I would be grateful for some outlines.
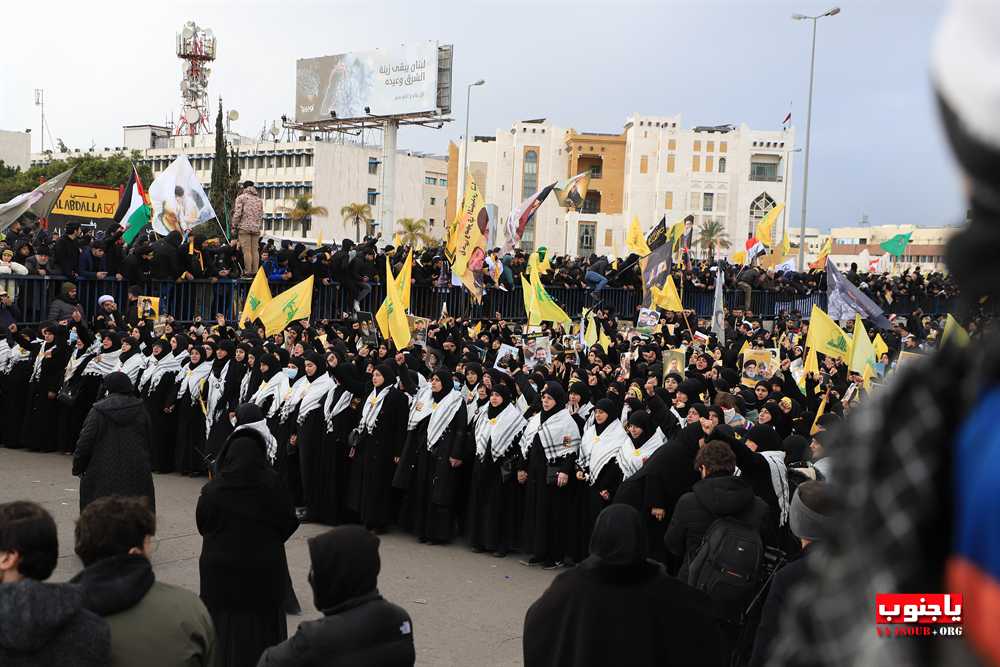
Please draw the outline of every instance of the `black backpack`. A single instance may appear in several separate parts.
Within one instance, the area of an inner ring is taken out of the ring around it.
[[[689,566],[688,584],[707,593],[727,619],[738,620],[757,590],[760,572],[764,556],[764,545],[759,531],[746,522],[731,516],[717,518],[709,527]]]

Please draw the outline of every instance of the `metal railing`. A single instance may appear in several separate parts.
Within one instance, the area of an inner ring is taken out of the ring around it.
[[[190,322],[197,316],[209,321],[221,312],[231,323],[238,318],[250,287],[249,281],[221,280],[217,282],[196,280],[179,283],[170,281],[151,281],[138,285],[141,295],[160,298],[160,314],[168,314],[182,322]],[[436,319],[445,305],[450,315],[483,318],[499,317],[514,321],[526,319],[522,290],[506,291],[491,287],[486,289],[481,304],[474,304],[464,287],[412,286],[410,314]],[[57,277],[22,276],[1,276],[0,286],[6,286],[20,312],[19,324],[37,324],[48,320],[50,307],[66,279]],[[826,309],[826,294],[792,295],[769,291],[755,290],[750,292],[749,307],[755,316],[771,318],[783,311],[797,310],[807,317],[814,304]],[[334,283],[330,285],[317,284],[313,292],[312,319],[338,319],[353,311],[354,293],[344,285]],[[111,295],[122,312],[128,302],[129,284],[125,281],[80,279],[75,282],[81,307],[88,318],[94,316],[99,296]],[[642,304],[642,291],[622,288],[605,288],[601,294],[603,305],[612,309],[622,318],[633,318]],[[595,305],[589,289],[548,286],[547,292],[571,317],[578,318],[583,309]],[[926,314],[941,314],[952,311],[951,300],[932,297],[895,302],[887,311],[904,314],[919,306]],[[683,304],[698,317],[711,317],[714,296],[712,290],[687,288],[683,295]],[[371,294],[360,302],[361,311],[375,312],[385,298],[384,285],[373,283]],[[727,309],[746,308],[746,291],[725,291],[724,298]],[[275,295],[291,287],[294,283],[282,282],[269,285]]]

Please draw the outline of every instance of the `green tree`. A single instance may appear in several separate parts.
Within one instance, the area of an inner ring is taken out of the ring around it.
[[[224,227],[231,236],[229,229],[229,219],[231,208],[231,202],[227,201],[229,192],[229,174],[228,155],[223,126],[222,112],[222,103],[220,98],[218,108],[215,131],[215,154],[212,166],[211,181],[209,192],[210,201],[218,219],[222,222]]]
[[[229,172],[227,196],[227,201],[229,206],[229,210],[232,211],[241,187],[241,172],[239,164],[239,152],[237,147],[230,146],[231,154],[229,158]]]
[[[294,224],[300,226],[303,236],[308,233],[312,216],[324,216],[328,215],[328,209],[322,206],[314,206],[310,197],[304,196],[296,198],[296,204],[292,207],[286,207],[282,206],[278,207],[279,211],[287,214]]]
[[[716,248],[727,250],[731,245],[729,238],[724,226],[721,222],[714,220],[705,220],[700,228],[698,242],[701,248],[708,251],[710,261],[714,259]]]
[[[402,218],[397,221],[397,232],[400,237],[400,242],[416,249],[422,245],[430,245],[433,241],[432,237],[427,233],[428,222],[423,219]]]
[[[346,225],[352,223],[355,225],[356,242],[360,242],[360,227],[362,222],[368,223],[372,218],[371,206],[366,203],[351,203],[341,208],[340,213]]]

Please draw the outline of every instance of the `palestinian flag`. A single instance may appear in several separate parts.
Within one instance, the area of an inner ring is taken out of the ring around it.
[[[131,244],[141,231],[150,223],[152,216],[152,208],[149,197],[133,164],[133,170],[114,217],[121,227],[126,229],[123,239],[126,244]]]

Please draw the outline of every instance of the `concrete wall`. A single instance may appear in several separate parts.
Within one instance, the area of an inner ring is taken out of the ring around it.
[[[0,130],[0,159],[8,166],[19,167],[23,170],[30,168],[31,158],[31,144],[30,133],[15,131]]]

